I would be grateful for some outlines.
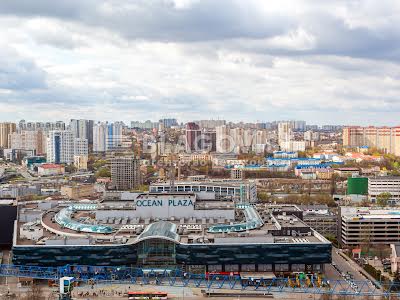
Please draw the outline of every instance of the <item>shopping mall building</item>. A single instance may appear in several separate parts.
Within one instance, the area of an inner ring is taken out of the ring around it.
[[[189,272],[271,272],[281,275],[294,272],[319,273],[331,260],[331,243],[302,221],[302,216],[296,207],[276,205],[235,203],[231,198],[223,199],[200,200],[195,193],[189,192],[177,193],[137,193],[128,200],[115,199],[96,202],[45,202],[31,203],[19,208],[18,220],[15,224],[13,247],[13,263],[18,264],[58,266],[75,264],[84,265],[127,266],[182,268]]]

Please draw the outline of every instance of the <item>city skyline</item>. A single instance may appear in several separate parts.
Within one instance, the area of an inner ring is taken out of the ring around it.
[[[399,32],[394,23],[400,13],[400,7],[397,1],[373,2],[349,2],[333,1],[316,4],[310,1],[269,1],[267,6],[266,1],[209,1],[185,0],[129,1],[119,4],[113,1],[54,1],[40,0],[30,4],[23,1],[1,1],[0,6],[0,24],[4,30],[0,40],[0,75],[0,112],[0,120],[36,118],[46,120],[78,118],[102,120],[157,119],[164,115],[186,121],[207,118],[250,121],[280,119],[301,119],[313,124],[374,125],[397,125],[396,118],[400,108],[397,97],[399,88],[398,41]]]
[[[177,120],[179,126],[192,122],[207,121],[226,121],[226,125],[243,123],[244,124],[263,124],[285,122],[306,122],[307,126],[329,126],[358,127],[356,126],[365,127],[400,127],[400,122],[392,122],[388,121],[384,122],[370,122],[360,123],[352,122],[342,123],[318,122],[314,122],[313,120],[295,119],[279,119],[259,120],[244,120],[224,119],[220,118],[215,119],[213,118],[191,119],[184,118],[182,119],[170,118]],[[16,119],[10,118],[0,119],[0,122],[8,122],[17,124],[22,121],[33,123],[44,123],[49,122],[53,123],[58,122],[63,122],[68,125],[71,120],[90,120],[96,122],[107,122],[111,123],[118,122],[123,122],[129,128],[132,122],[141,122],[143,123],[147,121],[156,122],[156,124],[160,120],[169,119],[169,117],[157,117],[153,119],[143,117],[139,118],[123,119],[118,118],[98,119],[90,118],[90,114],[88,118],[73,117],[69,118],[50,118],[44,119],[28,118]]]

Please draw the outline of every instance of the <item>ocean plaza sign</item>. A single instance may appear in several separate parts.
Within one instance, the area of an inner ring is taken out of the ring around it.
[[[162,207],[166,206],[173,207],[181,207],[194,206],[193,200],[189,199],[137,199],[136,202],[136,206],[139,207]]]

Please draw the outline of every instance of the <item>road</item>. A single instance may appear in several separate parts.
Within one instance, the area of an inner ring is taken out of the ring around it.
[[[362,292],[366,292],[374,290],[376,288],[371,281],[366,279],[366,278],[360,271],[361,267],[357,265],[353,260],[348,261],[340,255],[340,250],[336,248],[332,248],[332,263],[336,264],[337,270],[331,265],[327,265],[325,271],[326,276],[330,279],[345,280],[340,273],[347,273],[352,275],[354,281],[362,291]],[[346,288],[350,285],[346,283]],[[365,285],[364,282],[368,282]],[[361,281],[363,284],[360,284]]]

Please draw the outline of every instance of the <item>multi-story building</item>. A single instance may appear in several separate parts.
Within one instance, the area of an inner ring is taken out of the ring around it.
[[[118,190],[130,190],[135,188],[140,185],[141,181],[140,170],[140,164],[139,160],[132,157],[116,157],[111,159],[111,178],[113,186]]]
[[[305,151],[306,145],[305,141],[281,141],[280,144],[281,150],[284,151],[292,152],[301,151]]]
[[[320,133],[318,132],[316,132],[309,130],[305,132],[304,133],[304,140],[307,141],[319,141],[320,139]]]
[[[4,123],[0,123],[0,148],[11,148],[11,144],[10,135],[14,132],[16,131],[16,124],[14,123],[6,122],[2,122]]]
[[[230,134],[230,127],[226,126],[227,125],[224,125],[216,127],[216,151],[219,153],[228,153],[233,151],[234,147],[234,142],[231,137]]]
[[[194,151],[198,151],[200,150],[200,146],[201,132],[200,128],[196,123],[190,122],[186,124],[186,152],[190,153],[190,152]]]
[[[293,136],[292,129],[293,128],[291,122],[282,122],[278,123],[278,142],[280,146],[281,144],[282,143],[286,143],[291,141]]]
[[[75,119],[71,119],[70,122],[70,130],[72,131],[74,138],[87,139],[89,145],[93,145],[93,130],[94,122],[93,120]]]
[[[36,154],[41,155],[46,153],[46,148],[47,144],[46,133],[41,129],[36,130],[23,130],[19,132],[15,132],[10,135],[10,144],[11,142],[10,148],[14,149],[29,150],[35,150]]]
[[[158,128],[158,122],[153,122],[149,120],[144,121],[146,122],[134,121],[132,121],[131,124],[131,128],[136,128],[144,130],[151,130],[157,128]]]
[[[95,192],[94,185],[92,184],[77,184],[75,185],[68,185],[62,186],[60,191],[61,195],[67,196],[70,199],[77,200],[75,199],[80,199],[86,197],[92,196]]]
[[[101,122],[94,124],[93,131],[93,152],[105,152],[106,150],[106,142],[107,124],[105,123],[99,123]]]
[[[47,140],[47,162],[51,163],[60,164],[70,164],[74,162],[74,140],[73,135],[71,131],[63,130],[55,130],[49,132]]]
[[[65,130],[66,128],[65,124],[63,121],[49,122],[43,123],[45,122],[26,122],[25,120],[21,120],[18,125],[18,127],[19,131],[26,130],[37,130],[41,129],[47,132],[47,131],[54,130]]]
[[[178,123],[176,119],[174,118],[167,118],[165,119],[161,119],[159,120],[159,124],[162,124],[162,127],[165,128],[171,128],[173,126],[178,126]]]
[[[303,221],[312,228],[324,236],[331,236],[336,237],[338,228],[338,220],[336,215],[332,213],[327,209],[326,212],[321,211],[323,210],[307,211],[303,212]],[[302,207],[303,210],[305,209]]]
[[[218,126],[222,126],[226,124],[226,121],[224,120],[200,120],[198,121],[194,121],[195,123],[199,125],[200,128],[209,129],[214,129]]]
[[[180,192],[209,193],[213,193],[217,197],[232,197],[232,199],[238,202],[257,202],[257,188],[254,180],[236,180],[228,179],[226,180],[212,180],[200,182],[176,181],[174,184],[173,191]],[[157,193],[170,192],[171,188],[170,182],[158,182],[156,183],[151,183],[148,191]]]
[[[39,166],[38,167],[38,175],[41,176],[48,176],[61,175],[65,173],[65,168],[63,165],[47,163]]]
[[[93,152],[102,152],[111,151],[117,149],[121,147],[122,139],[122,134],[123,124],[122,122],[108,123],[102,123],[98,122],[100,123],[95,124],[93,128]]]
[[[323,273],[325,264],[330,264],[332,249],[331,243],[301,220],[301,211],[288,207],[264,205],[257,207],[250,205],[235,205],[230,201],[209,202],[192,193],[140,193],[116,192],[112,200],[105,200],[100,203],[68,204],[63,201],[51,206],[44,206],[45,202],[33,203],[20,208],[14,232],[12,252],[12,264],[17,265],[66,266],[78,262],[82,265],[98,265],[100,260],[104,266],[118,266],[118,270],[129,270],[133,267],[152,268],[156,265],[160,268],[178,268],[184,272],[200,274],[228,274],[241,272],[241,276],[251,276],[253,282],[261,278],[293,278],[294,274],[303,273],[317,275]],[[99,274],[109,275],[109,268],[100,267]],[[26,229],[27,235],[21,233],[22,228]],[[85,267],[80,272],[86,273]]]
[[[372,177],[368,178],[368,193],[369,197],[372,202],[376,202],[377,196],[383,193],[390,193],[391,197],[390,196],[391,200],[397,201],[400,200],[400,176],[384,176],[380,177]]]
[[[75,138],[74,141],[74,155],[77,156],[88,156],[88,140],[84,138]]]
[[[88,160],[88,156],[86,155],[75,155],[74,158],[74,166],[79,170],[87,170]]]
[[[345,247],[357,247],[361,245],[388,245],[392,243],[400,242],[400,211],[392,208],[388,209],[373,209],[369,207],[347,207],[340,207],[339,214],[339,228],[338,232],[339,238],[339,242]]]
[[[292,125],[294,130],[299,131],[305,131],[306,129],[306,121],[298,120],[294,121],[291,121]]]
[[[391,154],[400,155],[400,127],[377,127],[371,126],[367,127],[353,126],[343,128],[343,146],[348,147],[356,147],[365,146],[379,149]]]

